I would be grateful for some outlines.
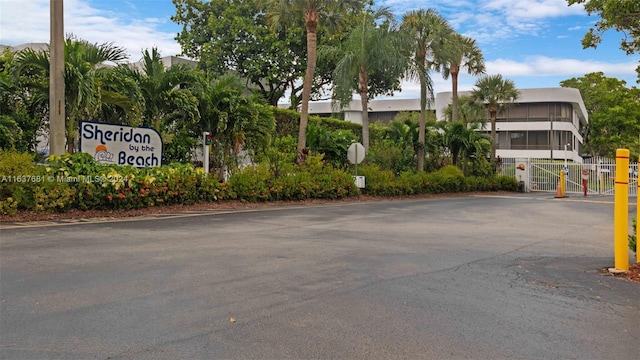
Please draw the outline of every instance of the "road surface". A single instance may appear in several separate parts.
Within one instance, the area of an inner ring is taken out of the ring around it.
[[[575,201],[523,194],[516,196],[481,196],[282,207],[258,210],[206,211],[110,221],[68,222],[11,226],[4,224],[0,236],[0,358],[5,359],[485,359],[634,359],[639,355],[640,284],[604,275],[599,270],[613,265],[613,206],[608,198]]]

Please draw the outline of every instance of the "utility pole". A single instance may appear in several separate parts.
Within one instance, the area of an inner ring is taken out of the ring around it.
[[[50,0],[50,78],[49,101],[49,111],[50,115],[49,124],[49,155],[60,155],[65,153],[65,108],[64,57],[64,27],[63,0]]]

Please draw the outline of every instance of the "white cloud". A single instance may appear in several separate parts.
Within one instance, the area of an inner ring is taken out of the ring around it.
[[[164,56],[180,54],[181,49],[174,39],[175,34],[159,31],[159,25],[166,23],[167,19],[150,18],[134,20],[128,20],[127,14],[120,14],[110,11],[99,10],[91,7],[87,1],[81,0],[65,0],[64,7],[65,18],[64,22],[65,34],[72,34],[81,39],[94,43],[112,42],[117,46],[125,48],[131,60],[136,61],[140,59],[142,50],[156,46]],[[0,13],[0,44],[11,45],[33,42],[49,42],[49,0],[2,0],[2,6]]]
[[[558,18],[580,15],[587,16],[583,4],[568,5],[566,0],[461,0],[457,1],[445,0],[432,0],[425,2],[410,0],[378,0],[376,4],[391,7],[396,15],[400,17],[407,12],[412,10],[433,8],[446,18],[457,31],[474,38],[480,43],[489,43],[493,44],[524,35],[538,36],[543,34],[551,27],[551,22]],[[572,30],[579,30],[576,25]]]
[[[566,0],[530,0],[524,1],[502,0],[490,0],[485,2],[484,8],[492,10],[503,14],[512,21],[520,21],[524,19],[542,19],[574,15],[581,15],[585,13],[584,8],[580,5],[568,6]]]
[[[527,58],[522,62],[506,59],[499,59],[487,62],[487,72],[490,74],[501,74],[506,77],[515,76],[531,76],[535,77],[554,76],[568,76],[583,75],[587,73],[601,71],[611,76],[616,75],[634,75],[637,62],[631,61],[620,63],[614,63],[590,60],[552,58],[544,56],[533,56]]]

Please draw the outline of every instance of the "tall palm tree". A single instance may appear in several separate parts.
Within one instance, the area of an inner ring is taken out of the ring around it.
[[[485,106],[474,101],[469,94],[458,97],[456,102],[458,111],[458,121],[468,125],[479,125],[480,127],[484,127],[488,119],[486,117],[486,110]],[[450,104],[445,110],[444,115],[447,121],[453,122],[453,104]]]
[[[67,152],[72,154],[75,149],[76,131],[79,119],[84,118],[94,118],[97,114],[102,103],[100,87],[100,76],[108,69],[102,65],[106,62],[119,62],[126,59],[126,54],[123,48],[117,47],[111,43],[93,44],[70,36],[65,42],[65,67],[64,71],[65,91],[65,101]],[[37,51],[30,49],[21,50],[16,56],[15,61],[14,75],[31,78],[33,90],[41,92],[45,90],[48,94],[49,63],[50,59],[49,49]]]
[[[471,93],[471,97],[477,102],[484,105],[489,112],[491,121],[491,162],[494,167],[496,166],[496,148],[498,139],[496,137],[496,120],[498,112],[506,108],[511,104],[516,101],[519,95],[519,91],[517,90],[513,81],[508,79],[503,79],[501,74],[484,76],[476,80],[475,87]]]
[[[381,87],[393,87],[393,82],[398,82],[405,68],[403,57],[397,55],[397,34],[394,17],[389,8],[384,7],[377,10],[368,9],[358,15],[358,21],[351,30],[339,49],[334,48],[332,52],[337,51],[340,59],[334,71],[334,99],[338,100],[341,107],[346,106],[350,103],[354,90],[360,95],[362,112],[362,127],[363,145],[366,151],[369,147],[369,134],[368,105],[369,97],[381,93],[387,92],[391,89],[374,88],[371,83],[372,77],[385,78]],[[383,24],[378,25],[382,20]]]
[[[451,77],[452,83],[452,114],[451,121],[458,121],[458,76],[461,69],[466,69],[467,73],[471,75],[477,75],[485,73],[485,65],[483,56],[481,51],[473,39],[454,33],[447,42],[445,46],[443,62],[440,65],[444,79]]]
[[[420,84],[421,108],[418,145],[418,160],[417,171],[424,171],[424,160],[425,154],[424,149],[426,122],[426,117],[427,101],[433,98],[433,84],[429,75],[429,71],[437,68],[442,61],[443,51],[443,45],[454,32],[446,20],[433,9],[424,10],[423,9],[411,11],[404,15],[401,27],[406,32],[412,48],[408,54],[412,61],[409,77],[418,79]]]
[[[308,110],[317,57],[317,32],[321,21],[328,27],[333,27],[341,23],[345,10],[361,6],[361,1],[355,0],[265,0],[267,18],[271,27],[277,29],[303,20],[305,25],[307,42],[307,63],[303,85],[299,132],[298,137],[298,163],[302,162],[304,158],[303,152],[306,146],[306,129],[308,122]]]

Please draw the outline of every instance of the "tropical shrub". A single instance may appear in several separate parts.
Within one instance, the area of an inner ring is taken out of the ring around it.
[[[388,196],[422,194],[434,194],[476,191],[517,191],[518,184],[516,180],[508,176],[486,177],[465,177],[460,169],[454,166],[446,166],[439,170],[430,173],[420,172],[404,172],[398,176],[394,175],[392,171],[383,169],[374,163],[358,168],[359,175],[365,176],[366,188],[362,191],[366,194],[377,196]]]
[[[370,164],[368,165],[358,167],[358,175],[365,177],[365,188],[363,192],[368,195],[387,196],[392,196],[401,194],[401,191],[395,187],[395,179],[396,177],[393,171],[382,169],[378,164]]]
[[[316,198],[323,199],[336,199],[359,195],[359,190],[355,185],[353,177],[342,170],[336,169],[323,160],[323,155],[307,156],[306,163],[299,167],[291,167],[289,172],[280,172],[276,175],[272,172],[272,168],[267,163],[263,163],[247,167],[232,176],[228,181],[231,198],[247,202],[287,200],[300,200]]]
[[[356,137],[351,130],[331,130],[324,126],[310,123],[307,128],[307,146],[315,153],[319,153],[324,154],[324,159],[329,162],[335,167],[343,167],[347,162],[347,152],[350,145],[356,141]]]
[[[25,153],[21,153],[5,150],[0,150],[0,214],[7,215],[13,215],[16,211],[24,208],[22,204],[33,202],[33,194],[36,188],[40,183],[44,174],[38,170],[34,163],[32,155]]]
[[[276,128],[275,132],[277,137],[287,136],[290,135],[297,138],[299,126],[299,121],[300,115],[297,111],[289,109],[274,108],[273,110],[276,122]],[[312,124],[325,127],[331,131],[341,130],[350,131],[355,135],[357,139],[362,139],[362,125],[340,119],[323,117],[312,115],[309,118],[309,125]]]
[[[394,174],[398,175],[403,172],[415,169],[417,161],[413,147],[390,139],[384,139],[382,140],[371,144],[371,145],[365,159],[367,163],[375,164],[386,170],[391,170]]]

